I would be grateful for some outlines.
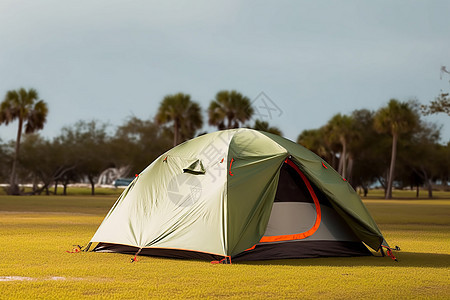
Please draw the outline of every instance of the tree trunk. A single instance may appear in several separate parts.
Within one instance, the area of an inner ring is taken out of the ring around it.
[[[442,180],[441,178],[443,190],[445,191],[447,190],[448,182],[448,178],[444,176],[442,176]]]
[[[431,199],[433,198],[432,191],[432,183],[430,177],[429,177],[427,172],[423,165],[421,167],[421,177],[423,178],[426,185],[428,191],[428,195],[429,199]]]
[[[352,157],[350,156],[352,155],[348,155],[348,165],[346,170],[347,176],[346,174],[347,178],[345,179],[351,183],[353,181],[352,174],[353,167],[354,161]]]
[[[15,151],[13,159],[13,163],[11,173],[10,182],[9,193],[13,195],[19,195],[19,188],[17,184],[16,172],[18,157],[20,148],[21,134],[22,136],[23,119],[21,115],[19,117],[19,123],[16,141],[15,147]]]
[[[178,122],[179,123],[177,119],[175,119],[174,122],[174,148],[177,144],[178,146],[178,141],[179,137],[178,139],[179,131],[179,126]]]
[[[377,179],[384,191],[384,195],[386,196],[386,190],[387,192],[386,183],[386,176],[382,177],[377,177]]]
[[[36,194],[37,188],[38,190],[37,181],[37,176],[35,175],[33,175],[33,182],[32,193],[33,195]]]
[[[94,178],[92,176],[88,176],[89,181],[91,184],[91,195],[95,195],[95,185]]]
[[[230,116],[227,117],[228,121],[228,124],[227,129],[232,129],[233,127],[232,121],[232,117]]]
[[[396,158],[397,150],[398,133],[393,132],[393,136],[392,147],[391,160],[389,173],[388,180],[386,195],[385,199],[392,199],[392,188],[394,176]]]
[[[338,173],[342,176],[343,164],[343,157],[342,152],[339,158],[338,169],[337,168]]]
[[[427,186],[428,192],[428,198],[431,199],[433,198],[432,191],[432,183],[426,172],[423,169],[423,173],[425,178],[425,182]]]
[[[54,187],[54,195],[57,195],[57,190],[58,182],[56,179]]]
[[[331,164],[334,169],[336,169],[336,154],[335,156],[334,152],[331,152],[332,157],[331,160]]]
[[[417,184],[416,189],[416,198],[419,198],[419,184]]]
[[[367,197],[368,192],[368,188],[369,187],[365,186],[363,188],[364,193],[364,197]]]
[[[63,195],[65,195],[66,197],[67,193],[67,188],[69,181],[68,177],[66,175],[65,178],[64,177],[62,184],[63,182]]]
[[[341,138],[342,148],[342,158],[341,156],[342,164],[342,177],[345,178],[347,177],[347,164],[346,159],[347,161],[347,147],[346,142],[344,138]]]

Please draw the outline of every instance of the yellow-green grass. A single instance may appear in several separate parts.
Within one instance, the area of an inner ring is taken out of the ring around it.
[[[229,265],[213,265],[208,262],[142,257],[135,263],[130,263],[130,255],[103,253],[65,253],[75,244],[84,244],[90,239],[116,198],[111,196],[45,197],[16,197],[0,196],[0,299],[56,299],[88,296],[97,299],[198,298],[289,298],[298,299],[325,298],[332,299],[355,298],[386,299],[421,298],[450,299],[450,200],[369,200],[365,201],[388,241],[392,245],[399,245],[403,250],[396,253],[399,259],[398,264],[386,257],[360,257],[287,260],[252,262]],[[8,278],[16,280],[2,281]]]
[[[417,199],[416,194],[416,190],[407,189],[401,190],[394,189],[393,194],[393,199]],[[450,199],[450,191],[445,191],[443,187],[441,190],[433,190],[432,193],[433,199]],[[371,189],[368,194],[366,198],[369,199],[377,199],[384,198],[384,189]],[[419,195],[418,199],[429,199],[428,190],[423,188],[419,190]],[[362,191],[359,187],[358,191],[361,197],[363,196]]]
[[[119,188],[99,187],[95,187],[95,195],[111,195],[118,196],[125,189],[120,187]],[[89,187],[72,186],[68,186],[66,193],[71,196],[76,195],[91,195],[91,188]],[[32,187],[21,187],[23,194],[30,194],[32,191]],[[59,185],[57,191],[57,196],[63,194],[63,188]],[[6,195],[7,186],[0,189],[0,195]],[[52,185],[49,190],[50,195],[54,195],[54,188]],[[41,194],[45,194],[44,190]]]

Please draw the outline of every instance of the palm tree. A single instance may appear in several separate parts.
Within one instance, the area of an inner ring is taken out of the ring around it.
[[[18,128],[10,180],[10,194],[19,194],[16,176],[16,168],[20,147],[20,143],[24,124],[25,126],[25,133],[31,133],[43,128],[47,118],[48,110],[47,104],[43,100],[39,100],[38,92],[34,89],[29,89],[27,92],[23,87],[18,90],[12,90],[8,91],[3,101],[0,105],[0,124],[4,123],[7,125],[18,118]]]
[[[297,143],[312,151],[321,157],[325,160],[333,165],[334,152],[330,149],[325,137],[325,127],[322,127],[318,129],[303,130],[299,135],[297,139]]]
[[[198,103],[191,101],[190,95],[181,93],[177,93],[177,94],[165,96],[160,105],[155,118],[157,123],[160,124],[172,123],[174,132],[174,146],[176,146],[180,141],[194,136],[195,132],[203,126],[203,118],[201,113],[201,109]]]
[[[256,120],[254,125],[253,128],[254,129],[258,130],[263,131],[281,136],[282,136],[282,132],[279,128],[274,126],[270,126],[268,122],[259,120]]]
[[[208,109],[209,119],[209,124],[212,125],[217,126],[219,130],[226,129],[237,128],[245,122],[250,119],[254,112],[249,98],[234,90],[228,91],[223,90],[218,92],[214,100],[212,100]]]
[[[417,112],[411,108],[411,107],[408,103],[400,102],[396,99],[390,99],[390,100],[387,106],[379,109],[374,118],[374,126],[377,131],[381,133],[389,133],[392,137],[392,146],[391,159],[389,171],[387,189],[385,197],[387,199],[392,199],[392,187],[394,176],[395,167],[397,151],[397,145],[400,135],[412,132],[419,123],[419,116]]]
[[[347,162],[349,154],[348,147],[351,140],[357,136],[356,131],[354,127],[352,117],[340,114],[336,114],[327,124],[328,133],[331,139],[337,142],[341,145],[342,149],[339,162],[339,170],[342,176],[342,177],[346,178],[348,176],[347,171]]]
[[[303,130],[299,135],[297,139],[297,143],[312,151],[318,155],[321,156],[326,156],[327,152],[323,146],[323,141],[322,135],[320,129],[311,129],[307,130]]]

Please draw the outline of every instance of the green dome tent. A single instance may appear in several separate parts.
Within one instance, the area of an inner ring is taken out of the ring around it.
[[[259,131],[242,128],[215,132],[192,139],[169,150],[154,161],[134,179],[117,200],[90,241],[93,251],[130,253],[134,254],[182,258],[244,260],[371,255],[365,244],[376,251],[381,250],[382,244],[387,245],[379,229],[359,197],[350,185],[330,166],[318,156],[300,145],[279,136]]]

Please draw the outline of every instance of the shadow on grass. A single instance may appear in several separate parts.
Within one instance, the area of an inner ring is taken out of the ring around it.
[[[236,262],[236,264],[253,265],[265,265],[308,266],[340,266],[344,267],[364,266],[383,267],[387,266],[402,267],[419,267],[442,268],[450,268],[450,254],[422,253],[406,252],[400,251],[393,254],[398,258],[398,262],[393,261],[390,257],[367,256],[363,257],[335,257],[323,258],[301,259],[294,259],[274,260],[260,261]]]

